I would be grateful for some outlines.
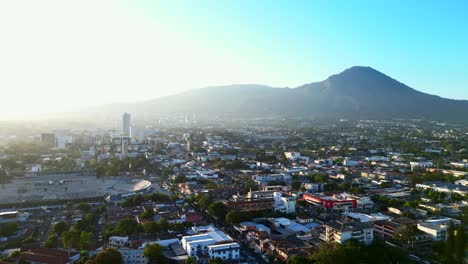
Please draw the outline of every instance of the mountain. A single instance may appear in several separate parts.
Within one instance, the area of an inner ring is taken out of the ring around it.
[[[468,122],[468,101],[447,99],[417,91],[370,67],[355,66],[330,77],[323,81],[307,84],[294,88],[277,88],[261,85],[252,84],[211,87],[193,90],[176,95],[165,97],[143,102],[112,105],[105,109],[121,112],[130,111],[136,116],[150,117],[151,116],[175,114],[194,114],[200,116],[216,116],[242,118],[272,116],[362,119],[416,118],[460,122]]]

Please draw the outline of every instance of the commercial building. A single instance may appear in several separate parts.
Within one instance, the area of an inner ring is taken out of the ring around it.
[[[125,112],[122,117],[122,136],[129,137],[131,137],[131,117],[130,113]]]
[[[320,237],[321,240],[327,242],[336,242],[341,244],[351,239],[358,241],[365,244],[369,244],[373,242],[374,235],[373,234],[374,229],[373,225],[357,222],[346,222],[334,221],[324,225],[325,229],[321,232]]]
[[[7,211],[3,212],[0,212],[0,223],[20,222],[24,222],[28,221],[29,215],[30,214],[26,212],[12,211]]]
[[[125,247],[128,243],[129,242],[129,238],[127,237],[115,236],[111,236],[109,239],[109,247],[116,248],[121,248]]]
[[[235,242],[230,242],[232,243],[217,244],[208,246],[208,254],[210,258],[220,258],[224,260],[235,260],[239,259],[240,255],[240,246],[239,244]]]
[[[418,185],[417,183],[415,187],[419,189],[430,189],[438,192],[449,193],[457,193],[461,195],[463,195],[468,194],[468,187],[461,185],[451,183],[439,182],[427,182],[419,184]]]
[[[254,181],[259,185],[269,185],[269,183],[273,181],[276,182],[280,181],[287,182],[291,181],[291,176],[287,174],[269,174],[265,175],[258,175],[254,176]]]
[[[436,241],[445,240],[448,238],[448,231],[447,233],[448,226],[446,225],[442,225],[432,224],[423,222],[417,224],[417,228],[421,231],[425,233],[430,235],[432,239]]]
[[[381,220],[383,221],[378,221],[374,222],[374,236],[384,240],[393,239],[395,234],[399,231],[403,230],[405,227],[405,225],[401,224],[400,223],[388,220]]]
[[[239,258],[240,254],[240,246],[228,235],[223,232],[212,226],[208,226],[205,230],[198,229],[199,234],[190,236],[186,236],[182,237],[181,242],[183,248],[189,256],[194,257],[200,254],[207,254],[213,258],[217,256],[222,256],[226,260],[234,260]],[[200,233],[204,231],[207,233]]]
[[[336,211],[340,212],[357,211],[366,211],[373,208],[373,204],[372,200],[368,197],[361,197],[355,196],[345,193],[330,195],[326,195],[322,193],[315,194],[303,194],[303,200],[327,211]]]
[[[47,146],[51,147],[55,146],[55,134],[51,133],[42,133],[41,136],[41,143]]]
[[[68,131],[60,131],[60,132],[55,134],[55,147],[58,149],[65,149],[67,145],[72,144],[73,142],[73,136],[68,133]]]

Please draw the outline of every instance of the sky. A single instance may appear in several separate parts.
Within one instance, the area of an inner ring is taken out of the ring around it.
[[[266,84],[276,87],[295,87],[303,84],[323,80],[354,65],[370,66],[420,91],[454,99],[468,99],[468,1],[340,1],[232,0],[152,1],[124,0],[36,1],[0,1],[0,119],[14,119],[111,103],[147,100],[205,86],[246,83]]]

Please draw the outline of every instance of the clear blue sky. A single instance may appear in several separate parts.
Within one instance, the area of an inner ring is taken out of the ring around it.
[[[317,81],[351,66],[358,65],[371,66],[419,90],[449,98],[468,99],[468,1],[329,1],[307,0],[303,1],[239,0],[233,1],[213,0],[211,1],[169,1],[155,4],[150,1],[138,4],[143,9],[159,23],[170,23],[175,29],[196,39],[211,47],[235,54],[260,68],[271,70],[274,84],[277,78],[282,78],[287,86],[294,86],[307,82]]]
[[[305,1],[267,0],[86,0],[74,1],[52,0],[19,0],[15,1],[0,1],[0,31],[2,35],[0,46],[0,89],[2,96],[0,107],[0,119],[62,111],[107,103],[146,100],[204,86],[246,83],[255,83],[281,87],[295,87],[306,83],[324,80],[329,76],[355,65],[370,66],[420,91],[454,99],[468,99],[468,1],[419,1],[309,0]]]

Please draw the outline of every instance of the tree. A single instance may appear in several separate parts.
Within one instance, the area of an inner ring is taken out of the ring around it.
[[[91,210],[91,206],[87,203],[86,202],[82,202],[78,204],[77,207],[80,211],[85,212],[89,212]]]
[[[449,226],[447,230],[448,236],[446,246],[447,246],[446,251],[446,255],[449,256],[453,256],[454,254],[455,241],[454,228],[453,222],[450,221]]]
[[[144,249],[143,252],[143,256],[145,256],[150,262],[151,263],[155,263],[162,264],[167,263],[167,260],[163,253],[163,247],[156,243],[152,243],[154,244],[147,244]]]
[[[4,184],[9,182],[9,178],[6,173],[5,169],[0,169],[0,184]]]
[[[120,252],[111,248],[107,248],[97,254],[94,260],[96,264],[122,264],[123,262],[122,256]]]
[[[0,225],[0,234],[4,236],[11,236],[17,232],[18,227],[17,223],[7,223],[3,225]]]
[[[152,221],[145,221],[147,222],[143,222],[142,226],[145,233],[149,233],[154,235],[158,233],[160,231],[160,227],[159,226],[156,222]]]
[[[310,259],[315,262],[317,262],[321,264],[328,264],[345,263],[349,263],[346,258],[345,252],[339,243],[321,243],[318,248],[317,252],[312,255],[311,255]]]
[[[160,230],[163,231],[167,232],[169,227],[169,225],[167,221],[167,219],[163,218],[158,222],[158,223]]]
[[[301,256],[297,255],[293,255],[291,256],[287,259],[286,264],[307,264],[308,262],[309,261],[305,258]]]
[[[92,232],[84,232],[84,231],[80,233],[80,249],[82,250],[89,249],[89,247],[93,244],[94,240],[94,237]]]
[[[62,237],[62,242],[64,247],[67,248],[78,248],[80,243],[80,236],[81,232],[78,230],[69,230],[71,231],[67,231],[63,232]]]
[[[44,246],[48,248],[52,248],[55,244],[57,240],[57,236],[54,232],[54,234],[51,234],[46,241],[45,240]]]
[[[292,181],[291,185],[291,189],[294,191],[296,191],[300,189],[301,187],[301,183],[298,181]]]
[[[141,227],[135,220],[130,218],[125,218],[127,219],[123,219],[118,222],[114,230],[117,235],[126,236],[138,233],[139,232]]]
[[[227,208],[225,204],[221,202],[211,204],[208,208],[208,212],[217,219],[221,219],[221,220],[225,219],[227,211]]]
[[[178,183],[182,183],[186,182],[186,176],[184,175],[180,175],[176,176],[174,180],[172,181],[177,184]]]
[[[455,240],[455,254],[456,258],[460,263],[462,262],[464,258],[465,248],[465,244],[466,240],[464,226],[463,224],[460,224],[457,230],[457,232]]]
[[[65,222],[61,221],[57,223],[53,226],[53,228],[52,229],[54,233],[55,233],[60,236],[63,232],[67,230],[67,226]]]
[[[196,264],[196,260],[191,257],[189,257],[185,260],[185,264]]]
[[[217,258],[210,259],[208,263],[209,264],[223,264],[224,262],[221,258],[217,257]]]

